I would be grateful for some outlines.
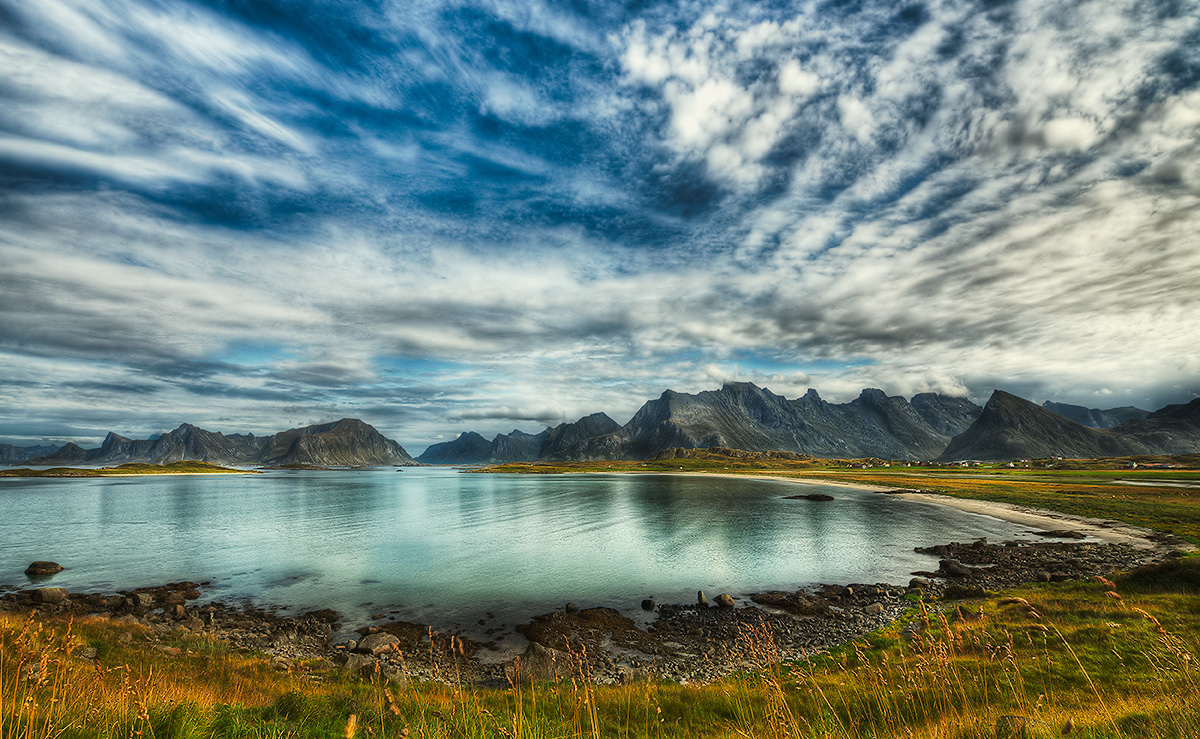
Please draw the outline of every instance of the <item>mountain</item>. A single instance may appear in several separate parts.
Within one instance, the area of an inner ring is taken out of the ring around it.
[[[1111,428],[1130,421],[1144,419],[1151,413],[1131,406],[1120,407],[1105,410],[1097,409],[1089,409],[1082,406],[1045,401],[1043,407],[1082,425],[1094,428]]]
[[[0,444],[0,464],[15,464],[30,459],[50,454],[56,452],[60,447],[52,445],[39,445],[23,447],[7,444]]]
[[[490,442],[476,432],[463,432],[455,440],[432,445],[421,454],[417,461],[433,464],[468,464],[497,463],[551,459],[570,458],[571,449],[587,439],[616,431],[621,427],[604,413],[597,413],[582,418],[573,423],[564,423],[536,434],[529,434],[516,429],[508,434],[499,434]]]
[[[479,434],[474,432],[462,432],[458,437],[451,441],[430,445],[416,460],[425,464],[479,464],[486,460],[491,451],[492,444]]]
[[[294,429],[259,438],[251,434],[224,434],[205,430],[186,423],[156,438],[135,440],[110,432],[98,449],[85,450],[73,444],[68,444],[52,454],[24,461],[30,465],[101,464],[107,465],[134,462],[161,464],[184,460],[204,461],[214,464],[248,465],[265,464],[308,464],[322,466],[412,465],[416,463],[398,443],[386,438],[371,426],[357,419],[343,419],[336,422]]]
[[[622,427],[604,413],[600,412],[586,416],[573,423],[563,423],[549,431],[539,455],[540,458],[556,460],[573,458],[574,450],[594,438],[612,434]]]
[[[692,395],[669,391],[643,405],[628,423],[614,433],[589,439],[573,447],[573,459],[650,459],[666,449],[722,447],[750,450],[786,451],[825,457],[934,458],[943,450],[953,434],[964,432],[981,410],[964,399],[924,393],[917,405],[874,389],[864,389],[857,399],[845,404],[827,403],[812,389],[799,399],[790,400],[749,383],[727,383],[719,390]]]

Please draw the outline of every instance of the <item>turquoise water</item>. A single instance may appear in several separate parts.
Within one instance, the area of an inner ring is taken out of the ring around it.
[[[653,596],[660,602],[692,602],[697,590],[738,595],[765,589],[791,589],[822,582],[907,582],[911,570],[936,568],[936,561],[913,552],[913,546],[958,540],[1022,538],[1025,527],[944,507],[838,487],[696,476],[628,475],[517,475],[463,474],[446,467],[347,471],[270,472],[266,474],[82,479],[0,479],[0,585],[25,586],[24,568],[33,560],[54,560],[70,568],[54,577],[52,584],[73,589],[119,589],[181,580],[212,581],[210,595],[296,609],[332,607],[355,622],[380,612],[448,628],[474,625],[479,619],[510,624],[573,601],[582,606],[607,605],[637,616],[640,599]],[[836,496],[832,503],[784,499],[784,495],[824,491]]]

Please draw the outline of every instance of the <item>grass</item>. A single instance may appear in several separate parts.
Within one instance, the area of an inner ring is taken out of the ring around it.
[[[70,622],[0,614],[0,739],[55,737],[493,737],[500,739],[563,737],[735,737],[972,739],[997,736],[996,727],[1024,725],[1028,737],[1057,737],[1069,723],[1072,736],[1179,738],[1200,736],[1200,558],[1189,558],[1108,581],[1031,586],[957,607],[918,603],[909,617],[863,639],[799,663],[779,664],[769,631],[745,631],[737,643],[751,670],[708,686],[647,683],[598,687],[578,678],[498,690],[436,684],[390,684],[377,674],[360,680],[319,664],[281,666],[263,657],[235,652],[211,637],[184,634],[168,642],[180,652],[168,655],[144,628],[94,619]],[[95,649],[96,663],[78,657],[84,648]]]
[[[254,474],[254,471],[218,466],[204,462],[188,460],[161,465],[144,463],[126,463],[114,467],[92,468],[82,468],[60,467],[38,470],[23,468],[8,470],[0,470],[0,477],[96,477],[142,475],[185,474],[223,474],[227,473]]]

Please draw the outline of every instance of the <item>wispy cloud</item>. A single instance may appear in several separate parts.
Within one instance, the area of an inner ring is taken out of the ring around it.
[[[811,386],[840,401],[871,385],[899,395],[931,390],[984,397],[996,385],[1058,400],[1151,406],[1200,393],[1193,337],[1200,334],[1200,241],[1200,6],[1195,2],[825,4],[734,2],[717,9],[691,2],[636,9],[500,2],[373,4],[0,0],[7,27],[0,36],[0,440],[80,438],[111,428],[137,434],[191,422],[254,432],[349,415],[362,415],[416,450],[469,420],[484,435],[606,411],[621,421],[665,387],[697,392],[729,379],[751,380],[792,396]]]

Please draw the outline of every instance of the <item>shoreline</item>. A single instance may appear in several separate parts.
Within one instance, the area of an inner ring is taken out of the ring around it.
[[[1077,532],[1105,543],[1129,544],[1142,549],[1156,549],[1162,546],[1159,533],[1150,529],[1115,520],[1095,518],[1009,503],[868,484],[780,474],[751,473],[743,474],[692,472],[658,472],[648,473],[623,472],[615,474],[650,474],[717,477],[736,479],[751,479],[848,488],[891,495],[915,502],[945,506],[969,513],[986,516],[1031,527],[1045,532],[1062,531]],[[1192,545],[1184,543],[1177,546],[1194,549]]]

